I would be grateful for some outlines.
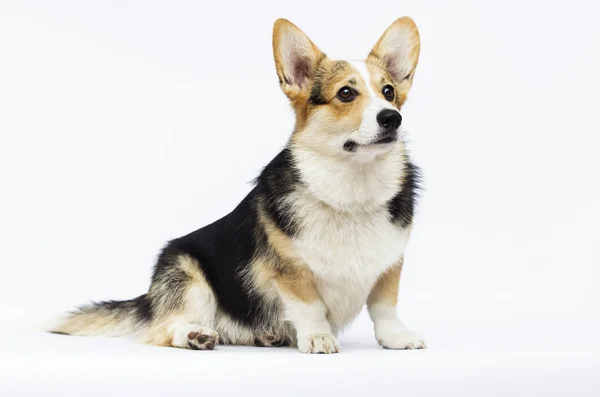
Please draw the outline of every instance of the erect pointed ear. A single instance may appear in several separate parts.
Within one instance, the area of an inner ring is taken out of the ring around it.
[[[394,21],[383,34],[373,48],[370,55],[379,58],[393,78],[399,82],[407,79],[411,80],[415,69],[417,65],[420,51],[420,38],[418,30],[413,20],[409,17],[405,16]]]
[[[282,90],[290,99],[294,99],[301,91],[307,88],[309,81],[312,77],[320,60],[325,56],[300,29],[286,19],[279,19],[274,23],[273,36],[273,49],[276,68]]]

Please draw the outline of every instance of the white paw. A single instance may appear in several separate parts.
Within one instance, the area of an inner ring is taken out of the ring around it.
[[[423,340],[415,333],[405,328],[383,332],[377,336],[377,340],[382,347],[388,349],[400,349],[404,350],[417,349],[425,349],[426,346]]]
[[[329,334],[314,334],[298,338],[298,348],[300,352],[305,353],[319,353],[326,354],[339,353],[340,351],[339,343],[333,335]]]

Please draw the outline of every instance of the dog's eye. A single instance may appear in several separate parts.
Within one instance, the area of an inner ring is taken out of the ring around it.
[[[395,96],[394,92],[394,88],[390,85],[385,85],[382,90],[382,93],[384,97],[387,101],[393,101]]]
[[[344,86],[339,90],[337,94],[337,98],[339,99],[343,102],[349,102],[353,101],[356,97],[357,96],[357,92],[352,88],[347,86]]]

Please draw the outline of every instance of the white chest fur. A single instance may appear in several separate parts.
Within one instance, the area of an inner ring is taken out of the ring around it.
[[[319,292],[329,310],[328,318],[335,331],[339,331],[357,315],[364,305],[370,291],[380,275],[397,262],[404,251],[409,237],[409,231],[390,222],[386,209],[357,215],[342,213],[308,197],[295,197],[296,204],[303,209],[301,231],[294,242],[301,259],[317,276]]]
[[[410,231],[390,221],[386,204],[399,190],[404,176],[404,146],[399,141],[394,150],[381,154],[368,163],[352,161],[342,157],[322,156],[303,148],[295,148],[294,153],[305,187],[292,194],[288,199],[300,221],[299,234],[293,241],[302,260],[316,275],[320,295],[328,309],[328,318],[335,332],[339,331],[353,319],[363,308],[369,293],[380,275],[399,260],[405,249]]]

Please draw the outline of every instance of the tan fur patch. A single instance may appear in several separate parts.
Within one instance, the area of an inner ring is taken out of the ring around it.
[[[277,256],[266,256],[254,261],[252,266],[256,285],[263,290],[268,288],[272,282],[275,282],[280,292],[294,297],[304,302],[311,302],[318,299],[318,295],[314,275],[299,259],[296,253],[290,238],[286,235],[265,215],[263,211],[259,210],[259,219],[264,228],[266,234],[270,245]]]
[[[271,292],[272,288],[272,283],[276,276],[277,272],[277,265],[274,258],[263,257],[256,259],[250,264],[251,274],[248,281],[252,283],[254,287],[264,295],[268,296]]]
[[[200,266],[197,260],[188,255],[181,255],[178,259],[179,266],[185,273],[190,279],[190,282],[195,283],[200,283],[206,285],[209,289],[210,287],[205,278],[204,275],[200,269]]]
[[[400,277],[404,259],[403,255],[396,264],[381,275],[375,285],[372,289],[367,300],[367,305],[370,306],[377,303],[382,303],[382,302],[396,305],[398,300],[399,286]]]
[[[283,259],[293,261],[298,260],[298,256],[293,246],[291,239],[282,231],[265,215],[263,210],[259,208],[259,221],[262,225],[268,240],[270,247]]]
[[[289,263],[285,263],[280,269],[274,280],[281,293],[297,299],[303,302],[308,303],[313,302],[320,299],[317,290],[315,276],[307,267]]]

